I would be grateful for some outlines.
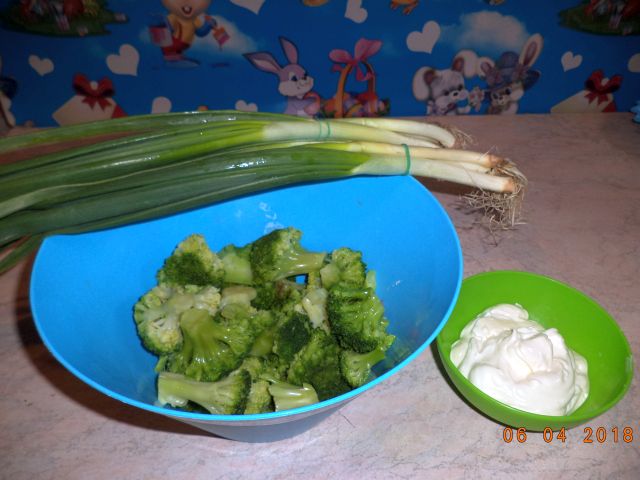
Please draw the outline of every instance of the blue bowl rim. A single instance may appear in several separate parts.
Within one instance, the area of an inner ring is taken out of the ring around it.
[[[610,313],[594,299],[578,289],[566,283],[549,276],[537,273],[520,270],[494,270],[477,273],[464,279],[463,282],[482,280],[497,275],[514,274],[518,276],[534,278],[548,282],[562,288],[567,289],[580,297],[595,308],[603,313],[613,324],[617,329],[628,353],[627,361],[631,372],[616,397],[602,406],[594,413],[581,413],[580,408],[570,415],[564,416],[557,416],[538,414],[513,407],[493,398],[477,387],[461,374],[457,368],[445,357],[441,346],[443,342],[438,334],[436,341],[436,347],[442,362],[451,368],[451,374],[445,367],[445,371],[453,383],[464,380],[466,384],[477,396],[502,407],[504,411],[512,415],[525,415],[529,418],[538,421],[558,422],[569,417],[573,425],[579,425],[595,418],[613,408],[628,392],[634,376],[634,362],[632,350],[624,332]],[[458,392],[465,398],[479,408],[471,399],[464,395],[456,385]]]
[[[310,405],[287,410],[257,414],[224,415],[189,412],[151,404],[127,397],[101,385],[81,372],[68,362],[49,340],[41,326],[37,309],[33,303],[31,305],[32,313],[36,329],[47,348],[58,361],[75,376],[90,386],[108,396],[129,405],[166,416],[171,416],[187,421],[191,420],[200,422],[229,424],[280,419],[288,417],[307,416],[315,412],[335,408],[385,380],[398,372],[418,357],[437,337],[449,318],[456,304],[463,280],[463,256],[459,238],[456,230],[449,216],[444,208],[434,195],[425,186],[412,176],[403,176],[420,188],[422,193],[426,198],[442,216],[445,226],[449,229],[455,244],[455,250],[458,258],[457,279],[454,293],[447,309],[440,322],[429,337],[407,357],[385,373],[373,379],[364,385],[338,396]],[[45,238],[34,260],[30,284],[30,295],[33,299],[33,292],[40,260],[47,248],[48,238]],[[344,182],[350,179],[342,179],[335,182]],[[209,208],[213,205],[201,208]]]

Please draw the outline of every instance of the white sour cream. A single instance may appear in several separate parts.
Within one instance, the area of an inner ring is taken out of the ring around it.
[[[513,407],[536,414],[563,416],[573,412],[587,399],[589,388],[586,359],[568,348],[563,338],[555,328],[547,329],[529,318],[528,312],[519,305],[500,304],[487,309],[462,329],[460,338],[452,346],[450,358],[464,376],[483,392],[500,401]]]

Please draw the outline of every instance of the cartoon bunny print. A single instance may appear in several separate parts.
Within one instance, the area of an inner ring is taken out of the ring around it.
[[[243,54],[254,67],[262,71],[274,74],[278,77],[278,92],[287,99],[287,106],[284,113],[300,116],[313,116],[319,109],[319,96],[313,92],[314,80],[298,62],[298,50],[294,43],[284,37],[280,37],[280,43],[286,58],[290,62],[282,67],[270,52],[256,52]]]
[[[469,78],[474,73],[469,73],[470,67],[473,71],[473,65],[469,65],[471,57],[476,57],[473,52],[462,50],[454,57],[450,68],[440,70],[429,67],[421,67],[413,76],[413,93],[416,99],[425,102],[427,107],[426,115],[452,115],[469,113],[472,107],[476,107],[477,103],[482,101],[482,98],[478,98],[478,92],[474,90],[474,94],[470,99],[470,93],[465,84],[465,77]]]
[[[490,103],[487,113],[492,114],[516,114],[519,107],[519,101],[523,98],[525,91],[532,87],[538,80],[541,72],[530,69],[541,53],[543,42],[541,34],[534,34],[527,41],[519,54],[512,52],[504,52],[495,63],[488,59],[483,59],[480,65],[481,74],[485,79],[488,87],[487,92]]]

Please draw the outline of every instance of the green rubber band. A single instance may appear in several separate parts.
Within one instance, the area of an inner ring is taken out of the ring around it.
[[[405,152],[406,166],[405,170],[403,174],[406,175],[410,175],[411,165],[411,159],[410,150],[407,144],[402,144],[403,147]]]
[[[319,131],[318,135],[317,140],[323,140],[327,139],[331,137],[331,127],[329,122],[324,120],[317,120],[317,122],[319,126]],[[326,126],[326,133],[323,133],[323,126]]]

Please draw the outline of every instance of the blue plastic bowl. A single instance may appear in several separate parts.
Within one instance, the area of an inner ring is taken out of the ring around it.
[[[459,241],[452,223],[439,203],[421,184],[411,177],[368,178],[364,177],[281,189],[245,197],[162,219],[88,234],[50,237],[42,245],[34,264],[31,281],[31,304],[36,326],[46,346],[65,367],[90,386],[122,402],[185,422],[220,436],[241,441],[270,441],[290,437],[308,429],[349,401],[399,371],[420,354],[436,337],[451,313],[460,289],[462,277],[462,256]],[[375,367],[376,378],[366,385],[335,398],[295,410],[253,415],[213,415],[185,412],[156,405],[155,357],[141,347],[132,317],[132,307],[139,297],[154,285],[156,271],[178,242],[191,233],[203,233],[213,250],[231,243],[242,245],[275,228],[291,225],[303,231],[302,243],[306,248],[327,251],[342,245],[361,250],[368,265],[377,272],[378,291],[390,320],[389,331],[398,337],[385,362]]]

